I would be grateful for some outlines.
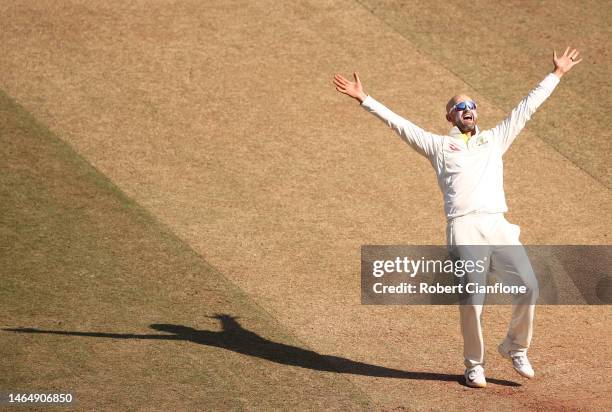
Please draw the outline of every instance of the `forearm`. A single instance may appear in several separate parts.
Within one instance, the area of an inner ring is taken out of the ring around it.
[[[405,124],[407,120],[392,111],[382,104],[371,97],[366,95],[361,101],[361,105],[365,110],[374,115],[383,121],[389,127],[401,135]]]
[[[546,100],[552,93],[558,84],[560,79],[558,75],[553,72],[544,79],[515,107],[507,118],[492,130],[494,134],[502,143],[505,151],[531,118],[536,111]]]
[[[526,108],[525,109],[531,116],[548,98],[559,84],[559,80],[562,75],[552,72],[554,76],[548,75],[532,90],[524,100]]]
[[[562,69],[556,68],[552,73],[558,77],[560,80],[561,78],[564,74],[565,73],[561,70]]]
[[[432,134],[425,131],[408,120],[395,113],[374,99],[370,96],[366,96],[361,104],[364,109],[377,117],[393,130],[405,141],[412,147],[420,153],[428,157],[432,156],[434,149],[434,142],[435,138]]]

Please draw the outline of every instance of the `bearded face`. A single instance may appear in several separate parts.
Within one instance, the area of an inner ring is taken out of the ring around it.
[[[459,95],[452,98],[447,105],[447,120],[457,127],[463,133],[475,132],[477,121],[476,103],[467,96]]]
[[[476,125],[477,121],[477,113],[475,108],[471,110],[467,109],[462,111],[456,110],[452,113],[454,120],[454,125],[458,127],[461,131],[463,133],[471,132],[475,130]]]

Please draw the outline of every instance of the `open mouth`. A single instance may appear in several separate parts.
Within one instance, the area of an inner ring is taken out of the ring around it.
[[[473,115],[471,113],[467,113],[462,116],[463,121],[464,120],[474,121],[473,120]]]

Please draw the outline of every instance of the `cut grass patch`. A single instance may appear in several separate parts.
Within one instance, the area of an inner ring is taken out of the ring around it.
[[[369,400],[334,369],[324,356],[302,349],[300,342],[199,256],[61,140],[0,91],[0,142],[2,149],[0,168],[0,232],[2,236],[0,303],[2,322],[0,354],[3,363],[0,386],[4,390],[73,392],[80,408],[121,410],[132,409],[169,410],[304,408],[322,409],[331,405],[341,410],[366,408]],[[287,348],[297,359],[276,358],[275,348]],[[299,358],[306,355],[315,357],[314,365]]]
[[[553,68],[552,57],[553,47],[560,55],[568,45],[580,49],[583,62],[565,76],[552,97],[530,122],[528,128],[568,159],[609,188],[612,184],[612,176],[609,172],[610,157],[608,147],[609,136],[608,113],[611,104],[610,61],[605,45],[612,41],[612,31],[609,24],[610,3],[602,0],[592,0],[584,2],[559,2],[550,0],[538,2],[511,1],[495,2],[480,0],[470,2],[469,6],[459,2],[432,1],[423,9],[421,2],[390,0],[385,1],[359,0],[357,1],[415,45],[422,52],[458,76],[472,89],[483,95],[507,113]],[[491,126],[502,119],[481,119],[481,123]]]

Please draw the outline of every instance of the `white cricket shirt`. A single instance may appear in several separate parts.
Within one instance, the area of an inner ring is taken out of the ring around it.
[[[508,117],[492,129],[481,131],[476,127],[476,134],[465,143],[458,128],[453,126],[448,136],[437,135],[426,131],[393,112],[369,96],[361,103],[364,108],[381,119],[405,141],[418,152],[428,158],[435,170],[439,186],[444,196],[444,208],[448,220],[471,213],[504,213],[508,211],[503,186],[503,155],[537,109],[551,94],[559,82],[559,78],[551,73],[514,108]]]

